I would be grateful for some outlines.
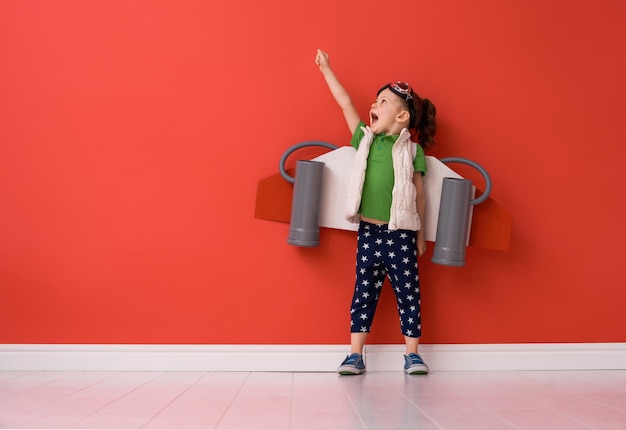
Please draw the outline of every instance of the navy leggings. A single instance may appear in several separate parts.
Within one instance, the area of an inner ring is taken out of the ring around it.
[[[385,276],[389,278],[396,297],[401,326],[402,334],[409,337],[421,337],[420,289],[417,258],[416,232],[408,230],[388,230],[388,224],[378,225],[361,221],[359,226],[358,239],[355,288],[351,308],[351,332],[370,332],[381,289]]]

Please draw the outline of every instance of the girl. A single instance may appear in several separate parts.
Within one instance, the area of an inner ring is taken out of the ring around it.
[[[369,127],[362,121],[350,97],[333,72],[326,52],[318,49],[315,61],[323,75],[332,95],[341,108],[352,135],[351,144],[357,151],[347,194],[347,219],[359,223],[355,289],[351,309],[351,352],[337,369],[339,374],[362,374],[365,370],[362,354],[367,335],[370,331],[384,277],[388,276],[396,296],[402,331],[406,346],[404,371],[409,374],[427,374],[429,369],[417,352],[421,333],[420,288],[417,259],[427,250],[422,226],[425,210],[425,197],[422,177],[426,172],[425,150],[432,146],[436,132],[435,107],[429,100],[420,98],[406,82],[393,82],[381,87],[369,112]],[[412,137],[419,143],[411,142]]]

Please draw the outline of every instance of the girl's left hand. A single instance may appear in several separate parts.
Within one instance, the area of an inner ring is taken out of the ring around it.
[[[418,256],[420,257],[426,252],[427,248],[426,242],[423,236],[424,235],[418,235],[417,240],[417,244]]]

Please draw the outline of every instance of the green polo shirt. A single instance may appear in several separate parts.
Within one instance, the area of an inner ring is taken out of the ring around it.
[[[392,154],[392,147],[400,135],[376,135],[371,145],[368,157],[362,196],[360,212],[362,216],[382,221],[388,222],[390,218],[390,212],[394,182],[394,178]],[[427,170],[425,155],[423,149],[420,145],[416,145],[416,155],[413,162],[414,169],[425,175]],[[357,150],[364,133],[360,128],[366,124],[360,121],[350,143]]]

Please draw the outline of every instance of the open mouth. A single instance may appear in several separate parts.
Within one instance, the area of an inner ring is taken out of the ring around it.
[[[372,125],[376,123],[378,119],[378,117],[375,113],[371,112],[370,113],[370,125]]]

